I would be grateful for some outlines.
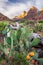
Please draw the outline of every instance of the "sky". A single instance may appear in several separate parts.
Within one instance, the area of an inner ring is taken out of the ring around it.
[[[20,15],[23,11],[27,11],[31,8],[30,7],[34,6],[38,8],[40,10],[42,7],[43,9],[43,0],[0,0],[0,13],[1,13],[9,17],[10,18],[15,18],[13,17]]]

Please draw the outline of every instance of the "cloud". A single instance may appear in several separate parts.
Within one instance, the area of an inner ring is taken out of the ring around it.
[[[28,1],[31,1],[29,0],[8,0],[13,3],[15,2],[16,4],[17,2],[20,3],[24,3]]]
[[[36,8],[37,6],[39,10],[41,8],[43,7],[43,0],[36,0],[35,4]]]
[[[19,3],[13,4],[6,9],[9,10],[5,13],[10,17],[13,18],[13,16],[16,16],[23,12],[25,9],[27,12],[27,8],[28,10],[31,6],[30,1],[29,3],[23,4],[24,3]]]
[[[7,10],[5,9],[6,7],[6,2],[8,2],[8,0],[0,0],[0,12],[4,12],[3,13]]]
[[[9,17],[9,18],[13,18],[13,17],[18,15],[25,10],[26,11],[27,11],[31,8],[30,7],[34,5],[35,6],[40,9],[43,5],[43,1],[41,0],[28,0],[25,2],[18,2],[14,3],[16,2],[13,3],[8,0],[0,0],[0,12]],[[21,0],[17,0],[19,1]],[[23,1],[24,0],[22,0],[22,1]]]

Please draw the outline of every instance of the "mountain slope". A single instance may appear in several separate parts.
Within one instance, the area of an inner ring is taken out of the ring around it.
[[[43,8],[41,9],[41,11],[38,10],[36,7],[32,6],[29,10],[28,12],[25,12],[25,14],[19,16],[17,16],[15,18],[13,18],[13,20],[18,21],[18,20],[22,20],[22,19],[28,19],[28,20],[43,20]],[[24,13],[24,12],[23,12]],[[26,14],[26,15],[25,15]]]
[[[31,20],[33,19],[34,20],[36,15],[38,11],[38,9],[36,7],[32,6],[28,12],[27,16],[24,18]]]
[[[1,13],[0,14],[0,21],[10,21],[10,19],[6,16]]]
[[[40,12],[36,7],[32,7],[34,8],[30,8],[29,12],[28,10],[28,15],[24,18],[31,20],[43,20],[43,10],[42,8]]]
[[[26,16],[27,16],[27,12],[25,10],[23,13],[18,16],[15,16],[13,19],[13,20],[18,21],[22,19]]]

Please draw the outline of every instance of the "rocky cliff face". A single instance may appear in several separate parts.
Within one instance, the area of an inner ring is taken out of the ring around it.
[[[43,7],[40,12],[36,7],[32,6],[27,13],[26,11],[25,11],[18,16],[15,16],[12,20],[10,19],[6,16],[1,13],[0,14],[0,21],[19,21],[23,19],[32,20],[43,20]]]
[[[23,19],[26,15],[27,17],[27,12],[25,10],[24,12],[19,15],[20,16],[16,16],[12,19],[16,21]]]
[[[16,17],[12,19],[14,20],[19,20],[23,19],[34,20],[43,20],[43,7],[40,12],[36,7],[32,6],[29,10],[30,11],[26,12],[24,11],[20,16],[16,16]]]
[[[30,8],[30,10],[28,12],[27,16],[25,18],[29,20],[43,20],[43,7],[40,12],[36,7],[32,6],[34,7]]]
[[[30,20],[34,20],[36,15],[38,11],[38,9],[37,8],[33,6],[33,8],[32,6],[28,12],[27,16],[25,18]]]
[[[10,19],[6,16],[1,13],[0,14],[0,21],[10,21]]]

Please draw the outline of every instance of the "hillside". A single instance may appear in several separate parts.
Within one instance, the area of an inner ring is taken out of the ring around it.
[[[40,12],[36,7],[32,6],[29,10],[30,11],[26,12],[24,11],[22,15],[17,16],[13,18],[14,21],[18,21],[23,19],[32,20],[43,20],[43,7]]]
[[[0,21],[10,21],[12,19],[10,19],[6,16],[1,13],[0,14]]]

